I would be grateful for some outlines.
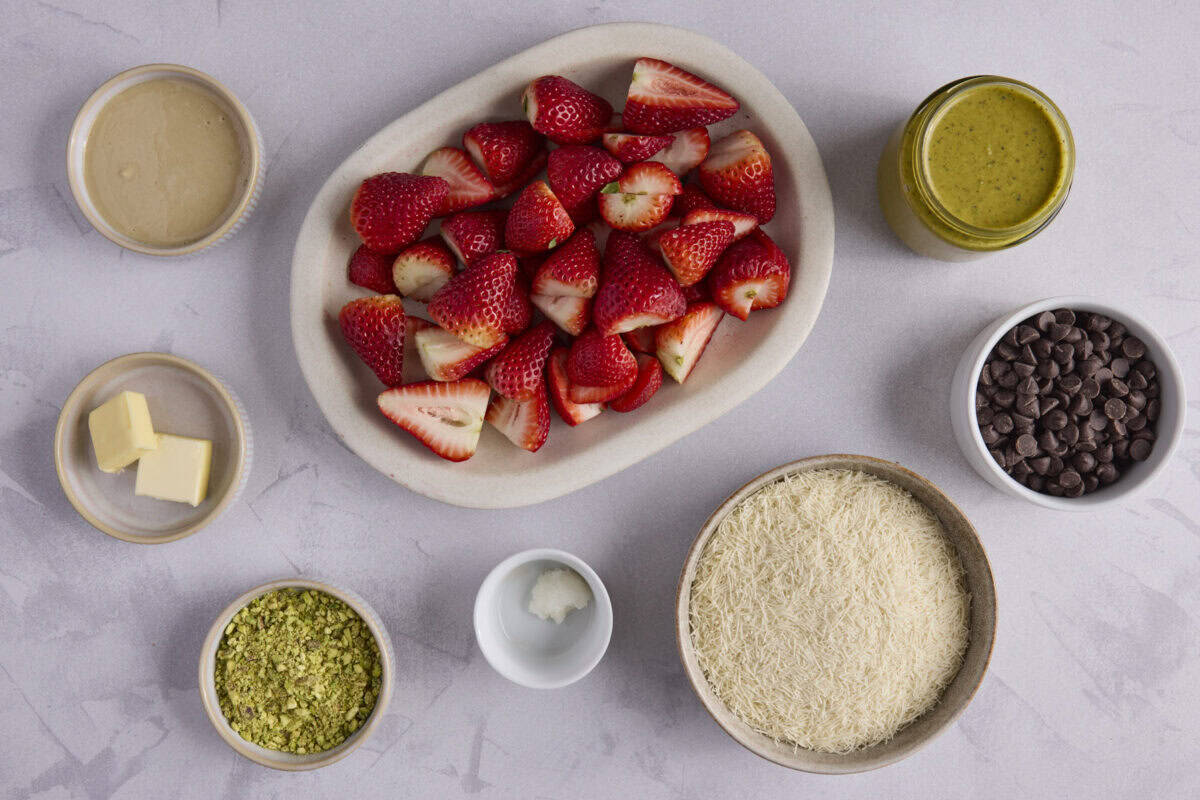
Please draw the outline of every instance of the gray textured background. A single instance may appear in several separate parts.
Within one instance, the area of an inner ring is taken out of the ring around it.
[[[1168,472],[1138,500],[1101,515],[1054,514],[999,495],[973,474],[950,437],[946,395],[952,367],[971,336],[998,314],[1036,297],[1081,290],[1143,309],[1189,371],[1193,415],[1199,405],[1200,88],[1196,5],[1054,4],[862,3],[733,5],[643,2],[435,3],[101,2],[0,0],[0,674],[0,790],[6,798],[320,797],[647,798],[1195,796],[1200,789],[1200,423],[1193,422]],[[287,312],[291,244],[307,206],[327,174],[363,139],[413,106],[508,55],[578,25],[634,18],[685,25],[721,40],[766,73],[799,110],[821,149],[833,187],[838,227],[836,264],[825,308],[808,343],[775,382],[720,420],[613,479],[540,507],[495,513],[452,509],[398,488],[338,444],[303,384],[291,347]],[[864,776],[832,778],[796,774],[757,759],[720,732],[691,694],[676,659],[670,616],[678,570],[693,534],[714,505],[749,477],[789,459],[836,450],[895,458],[939,483],[975,520],[998,578],[1000,625],[993,666],[975,702],[952,730],[910,761]],[[96,85],[124,67],[159,60],[190,64],[224,79],[256,114],[270,154],[267,187],[256,216],[234,241],[196,259],[160,261],[122,252],[90,229],[71,201],[64,174],[65,138],[76,109]],[[381,730],[349,759],[311,775],[279,775],[240,759],[219,740],[202,713],[195,681],[198,646],[217,611],[242,590],[267,578],[296,573],[325,576],[360,591],[382,614],[396,643],[398,690]],[[51,456],[52,428],[62,400],[87,370],[114,355],[147,348],[192,357],[228,378],[247,404],[258,442],[257,459],[244,499],[211,530],[165,547],[137,547],[100,535],[75,516],[56,483]],[[1074,192],[1058,221],[1034,242],[976,265],[945,265],[911,257],[890,237],[874,200],[874,167],[886,134],[929,91],[957,76],[993,71],[1031,81],[1060,103],[1075,130],[1080,158]],[[608,655],[591,676],[568,689],[540,693],[511,685],[491,671],[474,646],[469,613],[477,583],[502,556],[538,544],[575,551],[598,569],[612,593],[617,625]]]

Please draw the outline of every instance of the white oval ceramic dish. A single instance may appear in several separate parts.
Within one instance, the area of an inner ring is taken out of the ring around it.
[[[339,166],[318,193],[300,230],[293,257],[291,306],[293,338],[303,374],[317,402],[338,436],[373,467],[410,489],[451,504],[484,508],[514,507],[545,501],[581,488],[632,465],[719,417],[755,393],[788,364],[816,322],[831,272],[834,236],[832,204],[826,174],[813,140],[795,110],[767,78],[727,48],[699,34],[666,25],[620,23],[585,28],[559,36],[511,58],[441,94],[378,132]],[[474,457],[459,465],[442,461],[382,416],[374,403],[382,386],[343,343],[336,319],[342,305],[363,292],[346,281],[346,262],[359,243],[347,217],[350,200],[362,179],[385,170],[414,171],[431,149],[459,142],[462,132],[480,120],[520,118],[520,92],[529,81],[542,74],[561,74],[603,95],[621,107],[635,59],[654,55],[717,81],[743,104],[735,118],[710,128],[714,139],[742,126],[758,132],[772,154],[778,194],[778,213],[766,229],[788,255],[794,268],[789,298],[778,309],[754,313],[746,323],[725,319],[686,385],[665,387],[660,397],[633,415],[606,413],[572,430],[556,419],[546,445],[535,456],[520,452],[487,424]]]
[[[952,380],[950,407],[954,435],[968,462],[986,481],[1007,494],[1056,510],[1090,511],[1126,500],[1146,486],[1166,465],[1182,438],[1186,405],[1186,395],[1182,371],[1167,343],[1140,317],[1128,308],[1080,296],[1064,296],[1039,300],[1008,313],[982,330],[968,346],[958,364]],[[985,360],[1005,332],[1028,317],[1057,308],[1098,312],[1119,321],[1145,343],[1148,357],[1155,362],[1160,386],[1161,412],[1157,422],[1155,443],[1149,459],[1128,468],[1117,481],[1096,491],[1076,498],[1056,497],[1034,491],[1018,483],[1004,472],[991,456],[976,424],[975,409],[977,382]]]
[[[478,591],[474,608],[474,628],[478,644],[489,664],[504,677],[523,686],[540,689],[558,688],[573,683],[588,674],[603,657],[611,637],[613,620],[610,598],[599,576],[582,560],[561,550],[541,548],[520,552],[504,560],[489,573]],[[528,611],[530,592],[543,570],[564,567],[573,570],[585,580],[592,593],[592,600],[585,608],[571,611],[561,623],[540,619]]]

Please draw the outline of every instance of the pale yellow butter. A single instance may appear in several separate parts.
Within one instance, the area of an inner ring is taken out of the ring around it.
[[[135,488],[136,495],[178,502],[188,503],[193,506],[199,505],[205,498],[209,479],[212,454],[212,441],[166,434],[158,434],[158,447],[142,456],[139,462]]]
[[[89,413],[88,423],[93,445],[99,467],[102,471],[111,473],[120,471],[156,447],[157,442],[145,396],[139,392],[123,391]]]

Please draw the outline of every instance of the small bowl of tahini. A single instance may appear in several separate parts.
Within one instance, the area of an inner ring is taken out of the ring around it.
[[[732,738],[761,757],[795,770],[831,774],[862,772],[888,765],[911,755],[949,726],[966,708],[984,677],[992,651],[996,616],[995,589],[988,559],[973,527],[962,511],[931,482],[895,463],[858,455],[825,455],[789,463],[758,476],[728,497],[704,523],[685,560],[677,595],[676,630],[681,659],[691,685],[712,717]]]

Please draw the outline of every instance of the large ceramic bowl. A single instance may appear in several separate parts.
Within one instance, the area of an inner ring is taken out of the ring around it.
[[[582,28],[555,38],[504,61],[436,97],[375,134],[334,171],[313,202],[298,237],[293,257],[291,306],[293,338],[302,371],[321,410],[344,443],[385,475],[417,492],[456,505],[487,508],[520,506],[544,501],[578,489],[624,469],[726,413],[760,389],[788,363],[808,335],[822,305],[833,261],[833,210],[823,165],[812,139],[796,111],[768,79],[730,50],[702,35],[663,25],[625,23]],[[349,224],[348,207],[362,179],[385,170],[413,171],[432,149],[459,142],[462,132],[480,120],[520,119],[520,95],[527,82],[543,74],[561,74],[609,98],[619,109],[625,96],[634,62],[640,56],[655,56],[716,80],[742,102],[741,111],[732,119],[710,128],[714,139],[741,127],[757,131],[772,154],[778,194],[778,214],[765,228],[787,254],[794,268],[789,298],[778,309],[753,313],[746,323],[726,318],[685,386],[666,386],[655,400],[633,415],[606,413],[572,430],[556,419],[546,445],[534,456],[519,451],[487,424],[474,457],[460,465],[442,461],[380,415],[375,400],[382,386],[344,344],[335,317],[344,303],[364,293],[346,281],[346,261],[360,242]]]
[[[678,647],[687,677],[703,705],[726,733],[755,754],[786,767],[814,773],[841,774],[866,771],[888,765],[911,755],[951,725],[967,707],[982,681],[990,659],[996,627],[996,594],[989,562],[975,530],[963,512],[931,482],[896,463],[859,455],[826,455],[799,460],[768,471],[737,490],[718,507],[701,528],[685,560],[677,594],[676,625]],[[961,667],[935,706],[884,742],[845,754],[823,753],[778,743],[750,727],[730,710],[709,685],[698,662],[692,642],[689,619],[691,589],[700,559],[708,540],[731,510],[763,487],[791,474],[820,469],[847,469],[863,471],[889,481],[907,491],[937,516],[964,567],[966,588],[971,597],[968,646]]]

